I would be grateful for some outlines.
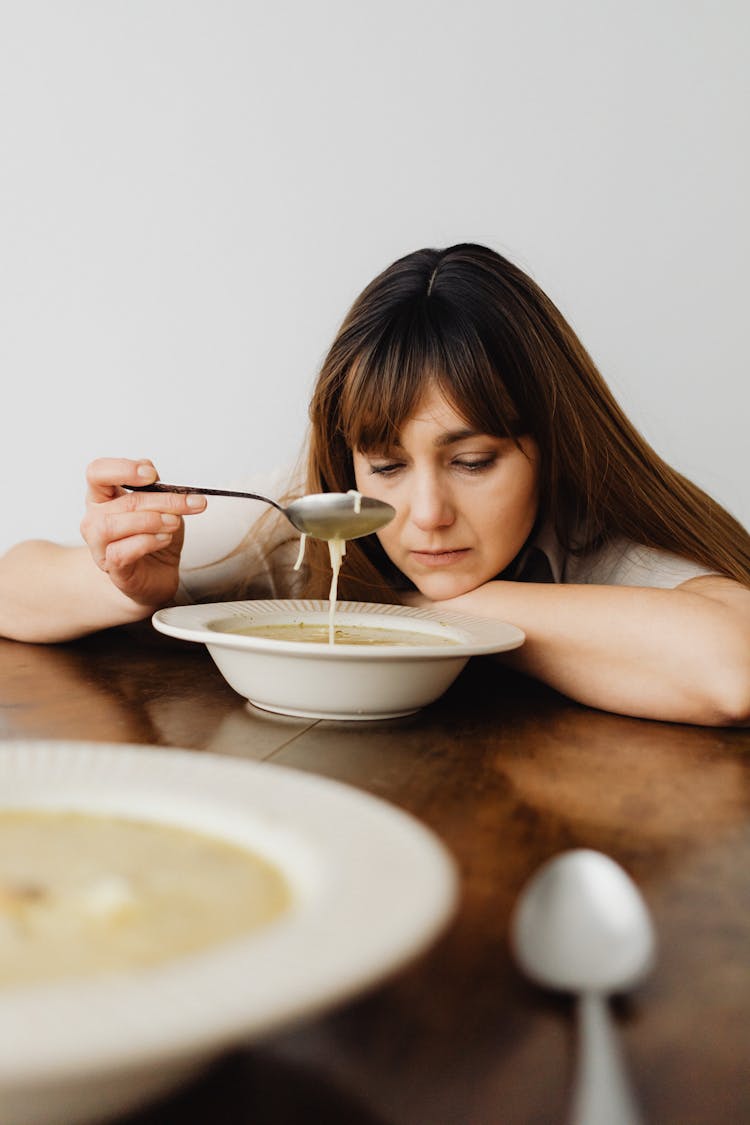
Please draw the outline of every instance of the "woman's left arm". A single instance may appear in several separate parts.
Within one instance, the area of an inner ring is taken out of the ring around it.
[[[444,609],[510,621],[526,631],[526,644],[502,658],[508,664],[543,681],[563,693],[587,705],[632,716],[707,725],[750,725],[750,589],[721,576],[694,577],[674,589],[494,581],[453,599],[438,603]]]

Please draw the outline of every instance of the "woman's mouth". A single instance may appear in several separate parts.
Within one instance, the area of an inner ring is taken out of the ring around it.
[[[414,561],[424,566],[431,567],[436,567],[449,566],[465,558],[469,552],[469,548],[465,549],[460,549],[437,551],[411,551],[410,554]]]

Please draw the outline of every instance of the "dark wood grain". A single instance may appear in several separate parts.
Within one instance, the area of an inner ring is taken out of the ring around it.
[[[600,848],[624,865],[637,881],[654,915],[661,949],[655,972],[639,989],[614,1005],[629,1064],[648,1121],[660,1125],[709,1125],[750,1119],[750,732],[636,721],[586,709],[485,659],[475,659],[443,699],[415,717],[374,723],[294,721],[250,711],[225,683],[202,647],[155,639],[150,632],[122,629],[72,644],[49,647],[0,642],[0,737],[80,739],[176,746],[273,762],[345,781],[400,806],[433,828],[457,858],[462,876],[461,906],[451,927],[427,955],[375,991],[324,1016],[257,1044],[241,1045],[202,1079],[166,1102],[127,1119],[130,1125],[290,1125],[309,1120],[352,1125],[530,1125],[565,1121],[574,1043],[571,1002],[527,985],[510,961],[507,938],[509,913],[522,884],[543,860],[568,847]]]

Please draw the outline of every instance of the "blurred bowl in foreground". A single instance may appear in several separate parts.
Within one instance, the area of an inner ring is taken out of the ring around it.
[[[447,923],[455,908],[458,882],[454,861],[439,840],[413,817],[354,788],[296,770],[187,750],[91,743],[7,741],[0,755],[0,816],[67,812],[179,828],[249,850],[279,871],[289,891],[287,907],[271,921],[243,935],[145,967],[131,967],[22,984],[7,981],[0,989],[0,1119],[14,1125],[75,1125],[108,1119],[168,1091],[235,1043],[251,1040],[323,1011],[373,985],[424,951]],[[158,852],[149,856],[143,886],[174,879],[172,870],[162,871]],[[0,856],[8,878],[23,879],[23,856]]]

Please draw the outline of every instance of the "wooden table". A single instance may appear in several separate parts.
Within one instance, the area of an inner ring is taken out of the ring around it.
[[[32,646],[0,641],[0,737],[148,743],[276,762],[353,784],[413,813],[440,836],[459,861],[464,891],[456,920],[429,953],[376,991],[329,1014],[259,1043],[240,1047],[207,1075],[166,1102],[126,1119],[132,1125],[291,1125],[314,1120],[330,1125],[545,1125],[565,1120],[574,1045],[571,1002],[526,984],[510,960],[507,937],[509,911],[522,884],[545,858],[574,846],[602,849],[632,873],[652,910],[660,942],[659,964],[645,984],[614,1005],[631,1072],[650,1125],[711,1125],[750,1122],[750,731],[698,728],[630,719],[589,710],[483,659],[475,659],[440,702],[411,718],[358,724],[290,720],[249,711],[222,679],[203,647],[168,641],[147,631],[122,629],[58,647]]]

